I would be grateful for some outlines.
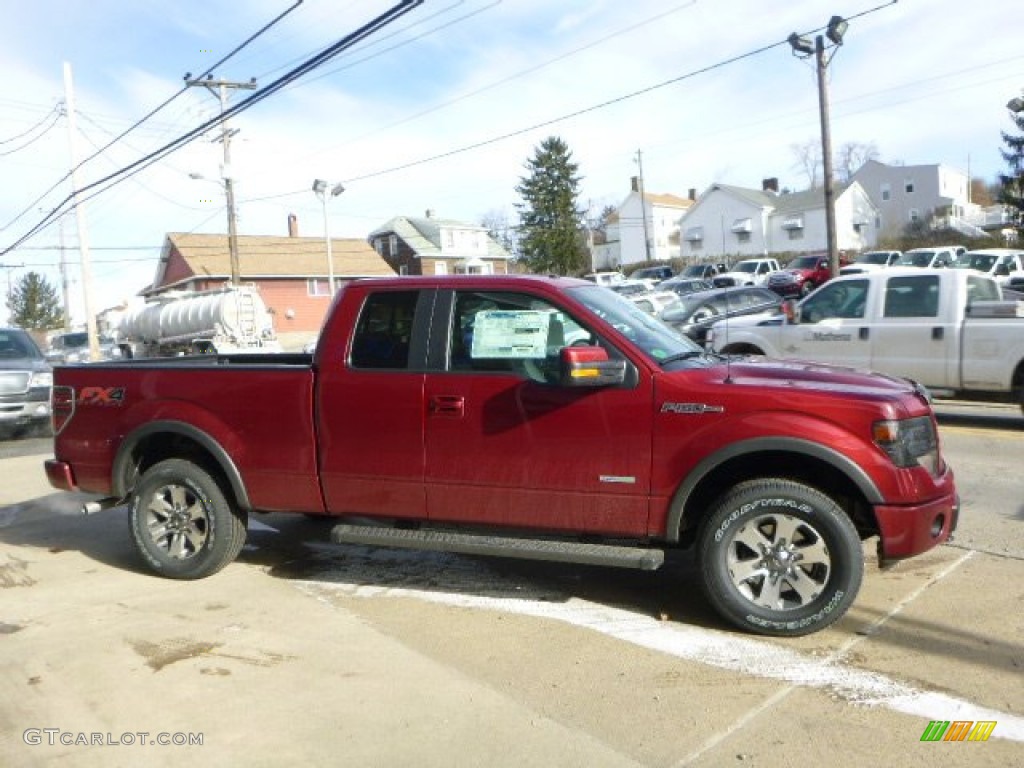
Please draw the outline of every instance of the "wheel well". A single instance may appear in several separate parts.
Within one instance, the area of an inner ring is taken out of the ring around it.
[[[220,486],[226,497],[236,508],[242,506],[224,469],[211,451],[196,440],[184,434],[169,432],[159,432],[147,435],[138,441],[132,448],[129,459],[122,468],[122,488],[127,492],[136,486],[140,477],[151,467],[167,459],[181,459],[192,463],[206,471]]]
[[[1024,409],[1024,360],[1019,362],[1014,371],[1011,382],[1012,391],[1015,398],[1021,405]]]
[[[692,543],[701,525],[718,498],[740,482],[761,478],[782,478],[805,484],[818,490],[833,499],[848,515],[862,539],[878,534],[878,529],[871,508],[863,494],[852,480],[836,467],[824,460],[808,455],[777,451],[761,451],[742,455],[725,461],[702,478],[686,499],[680,526],[680,542],[686,547]]]
[[[721,349],[722,354],[737,354],[764,355],[763,351],[755,345],[748,343],[733,343],[725,346]]]

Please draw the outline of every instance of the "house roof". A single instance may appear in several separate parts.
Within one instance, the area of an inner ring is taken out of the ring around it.
[[[757,189],[746,188],[723,184],[714,184],[711,189],[718,189],[758,207],[768,208],[777,213],[783,214],[789,211],[801,211],[825,207],[824,192],[822,188],[805,190],[797,192],[778,194]],[[835,196],[838,197],[846,191],[848,184],[835,184]]]
[[[447,249],[442,252],[441,229],[451,229],[477,231],[482,233],[486,236],[487,252],[483,257],[488,259],[507,260],[511,258],[509,252],[491,237],[487,233],[486,227],[471,224],[451,219],[441,219],[434,217],[407,217],[402,216],[394,218],[377,228],[367,238],[371,240],[382,235],[396,234],[420,257],[449,258],[461,258],[467,255]]]
[[[324,238],[302,237],[238,235],[239,271],[244,279],[293,277],[300,278],[327,276],[327,268],[325,242]],[[153,286],[162,286],[167,263],[173,248],[177,251],[195,277],[229,277],[231,272],[228,237],[224,235],[185,233],[168,233]],[[393,275],[394,271],[367,242],[361,239],[341,239],[331,238],[331,249],[335,276],[341,278],[348,277]]]
[[[644,193],[644,197],[646,201],[654,205],[683,209],[693,206],[693,201],[689,199],[666,193],[662,194]]]

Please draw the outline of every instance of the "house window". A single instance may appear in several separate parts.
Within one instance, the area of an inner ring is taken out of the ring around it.
[[[918,223],[920,219],[920,215],[918,209],[910,209],[908,216],[911,223]]]
[[[702,250],[703,246],[703,240],[694,240],[690,242],[691,250],[696,251]]]
[[[374,240],[374,247],[376,251],[380,256],[384,256],[384,239],[381,237],[379,237]]]
[[[307,295],[313,297],[330,295],[329,286],[329,281],[324,279],[314,279],[307,279]]]
[[[448,229],[443,231],[444,245],[444,249],[454,249],[455,245],[455,235],[454,230]]]
[[[393,234],[389,238],[389,252],[391,257],[396,257],[398,254],[398,240],[397,235]]]
[[[403,264],[399,266],[399,275],[407,275],[409,274],[408,270],[408,266]]]
[[[891,198],[891,186],[887,183],[881,185],[881,197],[883,201],[889,201]]]
[[[914,182],[908,178],[904,183],[905,194],[914,194]]]
[[[788,235],[788,240],[802,240],[804,237],[804,230],[801,228],[793,228],[786,230]]]
[[[434,275],[447,275],[447,262],[435,262],[434,267]]]
[[[702,226],[688,228],[685,237],[686,240],[692,243],[699,242],[703,240],[704,231]]]
[[[737,241],[740,243],[749,243],[751,240],[751,232],[737,232]]]

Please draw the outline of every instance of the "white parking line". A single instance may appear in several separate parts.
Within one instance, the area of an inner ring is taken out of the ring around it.
[[[509,613],[559,621],[685,660],[725,670],[791,684],[732,726],[731,733],[796,687],[821,689],[854,705],[885,708],[929,720],[939,711],[944,719],[999,721],[991,737],[1024,742],[1024,718],[992,709],[952,696],[921,690],[877,672],[856,669],[843,664],[841,656],[863,638],[852,639],[827,658],[812,658],[772,643],[713,630],[669,622],[572,597],[553,600],[549,590],[516,582],[490,571],[477,561],[452,555],[430,555],[400,551],[351,548],[341,560],[334,549],[317,579],[295,582],[304,591],[316,597],[327,597],[334,592],[355,597],[406,597],[439,604]],[[901,602],[885,618],[867,628],[869,633],[912,601],[931,584],[943,578],[971,556],[969,552]],[[420,588],[417,584],[437,584],[441,579],[446,587],[441,590]],[[707,744],[681,764],[706,751]]]

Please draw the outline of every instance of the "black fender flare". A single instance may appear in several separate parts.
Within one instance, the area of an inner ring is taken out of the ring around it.
[[[240,508],[247,510],[252,509],[248,494],[237,466],[229,454],[214,438],[191,424],[168,420],[147,422],[127,435],[119,447],[113,463],[112,472],[112,487],[114,494],[125,499],[132,491],[130,484],[132,455],[137,445],[146,438],[156,434],[173,434],[185,436],[202,446],[213,458],[228,481]]]
[[[828,463],[852,481],[870,504],[882,504],[884,499],[874,482],[861,466],[844,455],[819,443],[798,438],[778,436],[748,439],[724,447],[702,460],[689,474],[678,487],[671,500],[666,525],[666,540],[675,543],[679,541],[683,512],[687,501],[695,489],[707,475],[729,460],[745,455],[764,452],[783,452],[808,456]]]

